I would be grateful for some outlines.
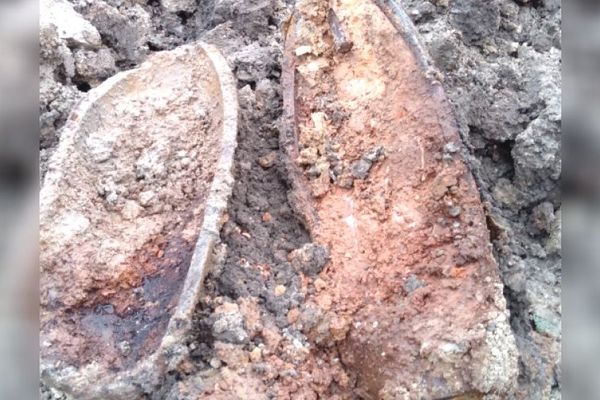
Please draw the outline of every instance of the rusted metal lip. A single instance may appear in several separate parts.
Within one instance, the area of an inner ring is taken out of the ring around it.
[[[148,356],[136,362],[134,366],[115,373],[99,364],[92,362],[79,368],[59,362],[42,359],[40,367],[42,381],[79,399],[133,399],[144,393],[150,393],[160,384],[167,371],[174,369],[187,353],[185,340],[192,326],[191,318],[202,291],[204,279],[212,264],[212,251],[218,241],[224,215],[234,182],[232,171],[235,150],[237,145],[238,115],[238,103],[235,79],[225,59],[216,47],[203,43],[179,47],[182,51],[196,46],[208,60],[218,78],[221,97],[222,115],[215,117],[221,119],[222,131],[218,159],[213,169],[214,175],[205,205],[203,220],[193,252],[192,257],[178,301],[158,348]],[[137,71],[131,70],[112,77],[90,92],[72,113],[63,131],[60,144],[51,165],[60,165],[62,160],[69,156],[69,149],[78,138],[78,124],[91,109],[95,102],[109,94],[111,89]],[[60,196],[56,184],[61,178],[61,170],[56,168],[49,171],[40,194],[40,217]]]
[[[411,49],[416,61],[423,71],[427,72],[434,67],[429,55],[424,49],[422,44],[419,39],[418,33],[412,21],[397,0],[372,0],[386,16]]]

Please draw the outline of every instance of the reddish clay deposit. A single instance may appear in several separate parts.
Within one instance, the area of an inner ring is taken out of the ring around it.
[[[303,216],[314,240],[330,249],[330,262],[321,275],[317,291],[307,302],[329,317],[328,327],[346,368],[358,375],[357,393],[367,399],[436,399],[462,395],[504,394],[516,376],[516,354],[497,269],[492,254],[482,204],[473,178],[461,156],[461,142],[440,84],[429,79],[409,46],[380,8],[372,1],[343,0],[327,2],[300,0],[287,31],[284,85],[288,127],[283,142],[287,152],[297,211]],[[328,21],[329,5],[333,9],[348,40],[354,43],[350,51],[337,51]],[[309,338],[318,339],[316,330]]]

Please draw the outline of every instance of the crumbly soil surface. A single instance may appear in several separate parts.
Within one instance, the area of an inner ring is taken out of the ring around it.
[[[176,2],[169,12],[157,1],[112,0],[102,1],[73,0],[74,8],[99,31],[101,42],[96,48],[60,40],[52,30],[41,30],[41,66],[40,109],[42,175],[72,106],[88,90],[115,73],[136,66],[150,54],[199,39],[218,45],[226,56],[238,80],[241,117],[235,168],[236,182],[221,240],[219,267],[206,278],[206,294],[198,308],[194,334],[189,343],[191,359],[170,376],[162,389],[147,397],[159,399],[266,399],[369,398],[356,376],[345,368],[336,347],[321,346],[300,328],[307,315],[307,299],[323,298],[318,289],[327,287],[327,279],[313,279],[331,257],[305,228],[306,216],[295,211],[290,172],[280,145],[283,105],[281,76],[283,57],[282,34],[293,6],[276,0]],[[515,399],[560,398],[560,278],[560,203],[558,182],[560,175],[560,1],[404,0],[403,4],[419,31],[426,48],[432,56],[457,119],[460,136],[466,148],[462,154],[474,175],[484,206],[512,326],[519,353],[519,374]],[[356,153],[346,155],[348,162],[358,161],[371,144],[366,142]],[[418,274],[407,279],[408,289],[423,290]],[[376,161],[369,174],[377,175],[386,161]],[[59,394],[43,387],[44,398],[60,398]],[[332,339],[331,332],[323,332],[325,341]],[[362,174],[366,166],[357,165],[356,172]]]

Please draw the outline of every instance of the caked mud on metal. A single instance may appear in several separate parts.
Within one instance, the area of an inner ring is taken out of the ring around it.
[[[296,9],[287,29],[284,74],[284,101],[287,125],[282,137],[293,187],[293,204],[304,219],[313,239],[330,250],[330,262],[321,275],[321,290],[307,297],[307,305],[332,318],[329,328],[346,370],[357,375],[357,387],[365,398],[443,398],[470,394],[509,393],[517,375],[516,351],[497,267],[493,257],[483,207],[472,175],[460,154],[461,141],[456,122],[439,83],[435,80],[411,22],[395,2],[342,0],[325,3],[307,0],[296,2]],[[323,327],[318,326],[306,335],[312,340],[319,340]],[[343,48],[340,43],[353,43]]]
[[[212,262],[211,254],[223,221],[223,215],[233,182],[231,171],[237,136],[237,93],[229,67],[216,48],[200,43],[153,55],[137,69],[117,75],[90,92],[73,113],[63,133],[61,142],[50,163],[40,198],[41,284],[41,334],[42,380],[79,398],[133,398],[156,387],[185,351],[184,342],[206,273]]]

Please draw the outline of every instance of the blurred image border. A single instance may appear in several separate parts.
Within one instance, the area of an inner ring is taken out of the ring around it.
[[[0,400],[26,400],[40,397],[39,384],[39,308],[38,229],[38,202],[39,180],[38,176],[39,142],[39,77],[38,2],[34,0],[0,1]]]

